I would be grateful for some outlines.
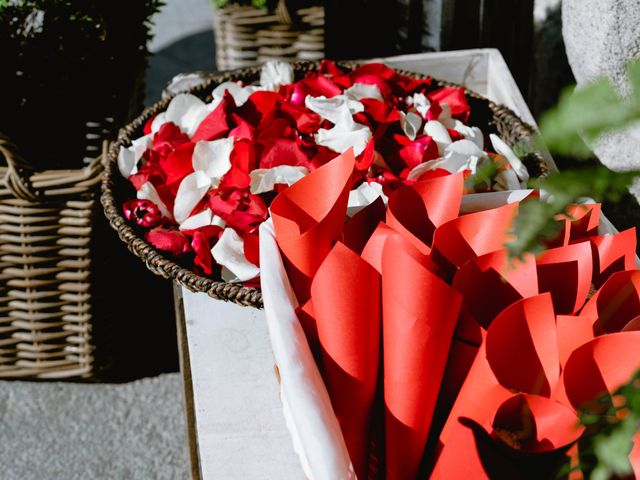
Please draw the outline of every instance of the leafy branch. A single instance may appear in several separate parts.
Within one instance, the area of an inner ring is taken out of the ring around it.
[[[628,64],[628,75],[631,91],[629,98],[623,98],[609,79],[603,78],[581,89],[570,88],[564,91],[557,106],[544,114],[541,120],[542,134],[539,145],[546,144],[553,153],[583,159],[593,155],[587,144],[594,144],[604,134],[620,130],[640,120],[640,60]],[[602,166],[554,173],[544,178],[532,180],[529,185],[548,195],[547,202],[524,202],[516,224],[517,239],[508,245],[511,255],[519,257],[526,252],[540,252],[544,247],[544,240],[556,236],[562,225],[555,220],[559,214],[567,213],[567,206],[578,202],[581,197],[589,197],[599,201],[618,201],[638,175],[640,171],[614,172]]]
[[[629,382],[621,387],[611,396],[606,393],[584,407],[580,416],[580,421],[586,428],[586,432],[580,443],[580,468],[590,480],[606,480],[610,478],[623,478],[633,473],[629,458],[629,454],[633,446],[633,438],[640,425],[640,372],[636,372]]]

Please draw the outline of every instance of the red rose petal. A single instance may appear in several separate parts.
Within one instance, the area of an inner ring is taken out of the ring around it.
[[[166,157],[177,148],[181,145],[189,141],[188,135],[184,134],[177,125],[171,122],[165,122],[160,128],[153,138],[153,143],[151,148],[162,157]]]
[[[160,159],[160,167],[165,174],[165,180],[168,185],[179,182],[186,176],[194,171],[192,159],[195,145],[192,141],[181,145],[167,156]]]
[[[451,111],[451,116],[464,122],[467,122],[470,112],[470,107],[466,99],[463,88],[459,87],[445,87],[426,94],[429,100],[448,105]]]
[[[218,106],[204,118],[192,137],[192,142],[205,141],[210,141],[224,137],[229,131],[229,127],[227,119],[228,113],[235,108],[235,103],[228,91],[225,91],[224,97]]]
[[[189,240],[187,236],[177,230],[169,229],[160,227],[156,227],[148,232],[145,237],[146,241],[148,242],[158,249],[169,252],[176,257],[181,257],[193,251]]]

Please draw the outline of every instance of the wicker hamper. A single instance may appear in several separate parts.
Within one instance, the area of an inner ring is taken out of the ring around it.
[[[82,169],[34,172],[18,154],[14,145],[5,137],[0,134],[0,151],[8,166],[0,168],[0,174],[5,180],[0,187],[0,377],[83,377],[91,374],[93,363],[90,300],[90,242],[93,215],[95,211],[95,185],[99,182],[102,169],[99,158]]]
[[[216,61],[218,70],[227,70],[254,65],[271,59],[288,60],[318,60],[324,57],[324,29],[325,21],[323,3],[297,9],[290,5],[284,0],[280,0],[275,10],[259,9],[250,6],[233,4],[217,10],[214,17],[214,27],[216,47]]]
[[[120,173],[117,167],[117,158],[120,147],[130,145],[132,140],[141,136],[143,126],[150,117],[166,109],[172,98],[166,98],[148,109],[139,117],[120,131],[118,140],[112,144],[105,158],[105,173],[103,179],[101,201],[110,224],[118,233],[121,240],[127,245],[128,249],[142,260],[149,270],[164,278],[172,280],[192,291],[203,292],[214,298],[256,308],[262,308],[262,295],[259,290],[200,276],[164,253],[157,250],[144,239],[144,233],[127,222],[123,216],[122,207],[123,202],[134,197],[135,193],[132,186]],[[533,137],[536,133],[535,129],[518,118],[509,108],[497,104],[465,88],[466,95],[471,105],[471,124],[480,126],[486,133],[497,133],[510,144],[519,142],[523,148],[528,144],[530,152],[523,159],[532,176],[541,176],[547,173],[546,164],[540,153],[534,149]],[[226,81],[240,81],[251,83],[259,80],[261,69],[257,67],[249,67],[212,76],[204,83],[188,91],[206,101],[211,101],[211,92],[216,85]],[[305,73],[318,67],[318,62],[295,62],[293,66],[297,78],[302,77]],[[459,86],[454,84],[433,79],[432,89],[446,86]],[[336,62],[339,67],[353,69],[357,64],[346,62]],[[420,78],[426,76],[401,70],[400,73]]]

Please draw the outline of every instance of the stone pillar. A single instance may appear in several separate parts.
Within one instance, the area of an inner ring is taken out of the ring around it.
[[[562,7],[563,35],[569,61],[579,87],[603,75],[608,75],[623,95],[628,95],[630,91],[625,72],[625,65],[633,58],[640,57],[640,0],[564,0]],[[640,170],[640,125],[636,125],[617,133],[607,135],[592,146],[598,158],[609,168],[617,171]],[[640,201],[640,178],[631,186],[631,191]]]

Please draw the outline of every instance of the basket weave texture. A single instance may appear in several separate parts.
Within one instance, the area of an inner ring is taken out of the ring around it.
[[[103,168],[99,159],[81,169],[34,172],[18,154],[15,146],[5,137],[0,134],[0,155],[6,159],[7,167],[0,167],[0,174],[5,180],[0,187],[0,377],[34,377],[41,378],[86,377],[91,373],[93,365],[90,289],[90,242],[95,205],[95,191]]]
[[[148,119],[166,109],[171,101],[171,96],[149,108],[140,116],[120,131],[118,140],[111,145],[108,154],[104,157],[105,165],[105,173],[103,177],[101,201],[110,224],[118,233],[121,240],[126,243],[129,250],[143,260],[149,270],[158,275],[172,280],[194,292],[206,292],[210,297],[256,308],[262,308],[262,293],[257,289],[245,287],[240,284],[231,284],[200,276],[156,249],[144,240],[144,232],[128,223],[123,216],[122,203],[136,196],[132,186],[119,172],[117,165],[118,152],[121,146],[129,146],[132,140],[141,136],[143,127]],[[497,133],[508,143],[512,145],[517,142],[524,147],[530,145],[530,152],[522,159],[533,177],[546,175],[547,169],[544,159],[532,146],[536,130],[522,121],[507,107],[496,104],[474,92],[464,89],[471,107],[470,124],[479,126],[485,133]],[[210,91],[221,82],[238,80],[248,83],[259,81],[260,67],[248,67],[239,70],[213,75],[203,84],[188,91],[208,102],[212,100]],[[307,72],[318,68],[318,62],[298,62],[293,64],[296,77],[300,78]],[[433,79],[432,89],[448,86],[460,86],[450,83]],[[338,66],[345,69],[354,69],[357,63],[337,62]],[[427,76],[405,71],[398,72],[418,78],[424,78]]]
[[[281,0],[275,10],[257,9],[251,6],[233,4],[217,10],[214,19],[214,25],[216,48],[216,61],[218,70],[227,70],[250,66],[274,59],[291,61],[298,60],[321,60],[324,56],[324,41],[325,21],[324,8],[320,1],[317,5],[295,10],[288,7],[285,1]]]

